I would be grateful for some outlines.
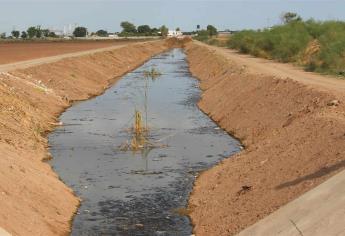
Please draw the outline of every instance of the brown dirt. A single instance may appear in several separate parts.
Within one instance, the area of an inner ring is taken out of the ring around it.
[[[36,42],[0,42],[0,64],[4,64],[27,60],[58,55],[68,53],[76,52],[93,49],[108,47],[127,44],[133,43],[138,41],[133,40],[129,41],[118,41],[110,40],[108,41],[78,41],[56,42],[49,42],[51,41],[43,42],[42,41]]]
[[[86,99],[101,93],[122,75],[138,66],[155,54],[163,51],[168,48],[163,41],[157,41],[141,44],[129,45],[115,50],[65,59],[52,63],[0,74],[0,196],[0,226],[13,235],[67,235],[70,230],[70,220],[78,205],[79,201],[67,187],[61,182],[48,164],[41,161],[51,158],[47,150],[48,145],[46,137],[47,132],[51,131],[56,123],[58,115],[71,105],[72,101]]]
[[[192,222],[195,226],[194,231],[198,236],[207,235],[233,235],[256,222],[290,201],[318,185],[341,170],[345,168],[345,98],[340,89],[344,86],[344,81],[334,80],[291,69],[286,66],[281,70],[272,62],[260,60],[261,64],[233,53],[196,43],[190,43],[186,47],[192,73],[200,79],[203,94],[199,107],[226,130],[242,141],[246,148],[239,154],[225,160],[215,167],[201,174],[197,180],[189,202]],[[331,100],[339,100],[340,105],[330,105]],[[285,77],[291,75],[292,80]]]

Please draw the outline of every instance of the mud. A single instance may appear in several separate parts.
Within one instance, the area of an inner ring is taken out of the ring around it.
[[[191,77],[185,56],[181,49],[175,49],[170,52],[158,55],[139,68],[129,73],[102,95],[90,100],[76,104],[65,112],[60,119],[64,124],[49,136],[50,150],[54,158],[50,163],[63,181],[83,200],[73,223],[72,235],[191,235],[192,227],[187,216],[180,214],[187,205],[188,197],[197,173],[210,167],[224,158],[240,150],[239,143],[220,128],[198,109],[196,104],[200,97],[198,81]],[[128,131],[132,125],[134,109],[143,110],[143,94],[145,83],[143,76],[145,70],[149,70],[153,67],[163,74],[159,77],[149,82],[148,97],[148,122],[150,129],[149,141],[161,144],[161,147],[136,152],[119,150],[119,146],[131,138]]]

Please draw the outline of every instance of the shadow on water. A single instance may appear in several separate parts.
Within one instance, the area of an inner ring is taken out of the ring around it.
[[[209,168],[224,158],[239,151],[239,143],[222,130],[197,108],[196,103],[200,97],[197,80],[191,77],[185,55],[181,49],[173,49],[172,51],[158,55],[134,71],[124,76],[121,80],[102,95],[87,101],[79,103],[69,109],[61,116],[61,120],[65,125],[59,128],[49,136],[53,158],[51,165],[65,183],[70,186],[83,201],[73,222],[72,235],[191,235],[192,229],[188,217],[177,214],[175,209],[185,207],[197,172]],[[148,125],[150,129],[150,140],[162,143],[162,147],[143,150],[136,152],[119,150],[119,147],[130,138],[128,131],[133,122],[133,113],[135,109],[140,110],[144,107],[142,96],[145,85],[142,74],[153,67],[157,68],[162,74],[159,78],[149,83],[148,103]]]

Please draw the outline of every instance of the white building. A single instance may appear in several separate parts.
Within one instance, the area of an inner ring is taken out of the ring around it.
[[[166,36],[171,37],[178,37],[182,36],[182,32],[180,31],[173,30],[169,30],[168,33],[168,35]]]
[[[78,27],[78,24],[76,23],[74,24],[69,24],[68,26],[64,26],[64,31],[63,29],[64,36],[73,36],[73,33],[76,27]]]

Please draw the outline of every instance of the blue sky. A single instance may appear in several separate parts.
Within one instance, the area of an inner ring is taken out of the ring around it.
[[[160,26],[164,24],[171,28],[179,27],[183,30],[194,30],[199,23],[203,28],[208,24],[213,24],[219,29],[240,29],[249,28],[256,29],[279,23],[279,17],[282,12],[290,11],[299,13],[303,18],[313,18],[321,20],[332,19],[345,20],[345,0],[325,0],[321,1],[305,0],[244,0],[202,1],[192,0],[188,1],[174,0],[156,0],[152,1],[138,0],[68,0],[0,0],[0,32],[9,32],[14,28],[18,30],[23,30],[32,25],[41,25],[45,28],[52,27],[62,29],[64,25],[76,23],[80,25],[85,26],[91,31],[95,31],[102,28],[112,32],[121,30],[119,25],[121,21],[127,20],[137,24],[148,24],[152,26]]]

